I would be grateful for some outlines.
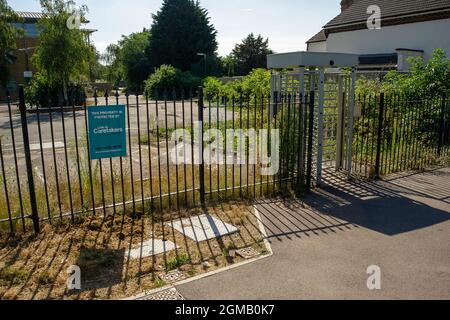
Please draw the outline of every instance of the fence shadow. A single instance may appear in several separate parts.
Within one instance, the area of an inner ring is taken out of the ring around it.
[[[324,181],[327,185],[323,189],[305,198],[305,203],[320,212],[348,222],[389,236],[393,236],[425,228],[450,220],[450,213],[413,200],[405,196],[408,191],[409,182],[405,180],[398,180],[395,186],[388,182],[368,182],[356,181],[348,182],[344,176],[336,175],[327,175]],[[434,180],[435,193],[440,188],[446,188],[444,183],[445,177]],[[433,192],[429,195],[422,193],[422,197],[434,200]]]
[[[397,180],[395,185],[388,181],[380,182],[348,181],[345,175],[325,173],[324,178],[324,187],[315,191],[301,199],[286,199],[264,200],[258,201],[255,206],[261,216],[270,241],[275,239],[279,241],[305,237],[326,235],[331,233],[344,232],[360,228],[364,228],[390,236],[393,236],[425,228],[450,220],[450,213],[410,199],[407,195],[419,195],[424,198],[444,201],[449,198],[443,195],[449,193],[443,181],[449,173],[441,170],[442,175],[437,171],[431,174],[433,178],[412,187],[409,180]],[[427,195],[423,189],[430,190],[429,184],[433,184],[433,192]],[[416,181],[424,181],[423,175],[413,176]]]

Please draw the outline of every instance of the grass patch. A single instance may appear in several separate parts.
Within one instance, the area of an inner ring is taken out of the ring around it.
[[[172,259],[168,260],[167,265],[167,269],[169,270],[173,270],[177,269],[182,266],[190,262],[190,260],[188,256],[184,254],[180,254],[180,255]]]
[[[28,275],[26,271],[22,269],[14,267],[7,267],[1,270],[0,271],[0,283],[3,285],[10,285],[8,284],[16,285],[23,284],[26,280]]]

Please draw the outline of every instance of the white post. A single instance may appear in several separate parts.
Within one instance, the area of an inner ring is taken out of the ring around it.
[[[298,79],[299,83],[299,95],[304,98],[305,92],[305,67],[300,67],[299,71],[299,75]],[[303,99],[302,101],[304,101]]]
[[[353,150],[354,122],[355,100],[355,93],[356,71],[356,67],[352,68],[351,79],[350,89],[349,96],[349,109],[348,130],[347,153],[347,165],[348,177],[351,178],[352,172],[352,160]]]
[[[345,126],[344,121],[345,117],[344,116],[344,101],[343,97],[344,89],[343,79],[343,75],[339,74],[338,77],[338,116],[337,131],[336,154],[336,172],[342,168],[344,154],[343,153],[344,136],[343,132]]]
[[[318,89],[319,93],[318,108],[318,140],[317,163],[317,175],[316,182],[319,187],[322,181],[322,173],[323,157],[324,129],[324,91],[325,77],[324,68],[320,68],[319,73],[319,85]]]

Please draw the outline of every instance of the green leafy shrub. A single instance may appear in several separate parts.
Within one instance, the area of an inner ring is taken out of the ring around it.
[[[194,76],[188,72],[182,72],[172,66],[168,65],[163,65],[155,71],[145,82],[145,93],[150,96],[154,97],[158,96],[160,97],[164,95],[164,93],[171,94],[172,90],[176,90],[178,93],[182,90],[188,91],[192,88],[197,86],[201,83],[200,79]]]
[[[251,71],[248,75],[243,78],[242,83],[242,90],[244,95],[249,95],[252,97],[257,97],[259,98],[263,96],[268,96],[270,93],[270,80],[271,76],[270,71],[264,69],[255,69]]]
[[[225,92],[225,86],[221,81],[214,77],[208,77],[203,81],[204,96],[209,100],[213,99],[221,95]]]
[[[38,106],[42,108],[54,107],[62,105],[64,100],[63,88],[62,86],[56,87],[51,85],[50,81],[46,77],[39,73],[37,73],[29,84],[25,89],[25,96],[27,104],[33,106]],[[67,105],[72,104],[79,105],[83,105],[85,97],[85,86],[78,84],[70,84],[67,89],[69,102],[68,100],[65,104]]]
[[[206,78],[203,84],[205,98],[209,100],[215,100],[217,97],[226,98],[228,103],[231,103],[233,97],[236,99],[243,99],[244,103],[249,100],[253,102],[256,97],[257,101],[263,97],[267,97],[270,93],[270,71],[263,69],[254,69],[250,74],[239,80],[230,81],[226,83],[221,82],[218,78],[210,77]]]

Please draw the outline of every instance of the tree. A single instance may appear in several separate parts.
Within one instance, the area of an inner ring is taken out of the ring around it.
[[[252,33],[243,40],[241,44],[237,44],[233,50],[232,54],[236,61],[236,68],[237,74],[242,75],[246,75],[256,68],[267,68],[267,55],[274,52],[269,48],[269,40],[264,38],[260,35],[256,36]]]
[[[228,77],[231,77],[235,75],[236,61],[235,57],[231,54],[227,56],[223,58],[222,57],[222,62],[225,73]]]
[[[40,74],[45,77],[49,85],[53,88],[62,88],[65,101],[68,101],[68,86],[72,84],[75,85],[89,80],[89,67],[91,63],[95,59],[94,50],[86,41],[86,36],[83,31],[77,28],[68,28],[68,22],[72,14],[73,1],[66,2],[63,0],[40,0],[44,16],[38,23],[38,27],[40,31],[40,45],[37,49],[32,61],[36,66]],[[79,12],[82,22],[88,9],[84,5]]]
[[[157,68],[164,64],[171,65],[183,71],[191,70],[193,65],[199,62],[204,58],[197,53],[203,53],[210,57],[216,56],[217,45],[216,36],[217,32],[214,27],[210,22],[207,10],[201,7],[198,1],[186,0],[164,0],[161,8],[153,18],[153,23],[151,29],[152,40],[149,45],[147,50],[147,54],[152,69]]]
[[[16,46],[16,39],[20,32],[14,28],[9,22],[14,19],[14,20],[18,19],[14,12],[9,6],[6,0],[0,0],[0,85],[6,86],[9,78],[9,74],[7,66],[14,62],[15,58],[12,51]]]

